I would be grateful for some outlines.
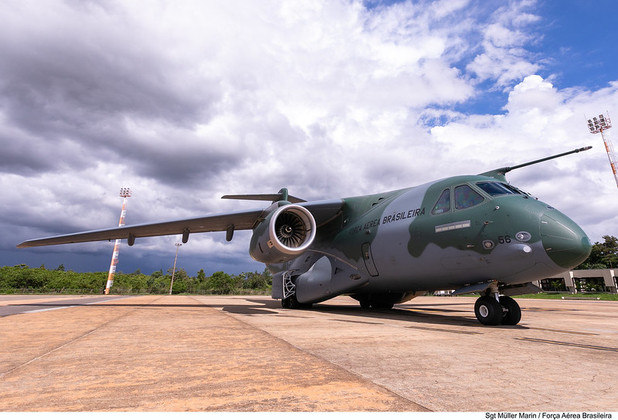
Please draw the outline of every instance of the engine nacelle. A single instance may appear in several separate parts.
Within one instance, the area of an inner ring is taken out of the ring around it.
[[[314,217],[308,210],[301,206],[293,204],[289,204],[278,208],[269,214],[254,230],[250,246],[250,254],[252,258],[262,263],[271,264],[281,263],[291,260],[304,252],[311,246],[316,234],[316,223]]]

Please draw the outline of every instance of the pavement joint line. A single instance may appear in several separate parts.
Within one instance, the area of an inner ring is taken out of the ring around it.
[[[339,322],[355,323],[373,325],[383,325],[385,324],[380,322],[360,321],[356,320],[338,319],[334,318],[331,320]]]
[[[530,329],[546,331],[564,333],[570,334],[583,335],[597,336],[600,334],[595,333],[583,332],[573,331],[554,329],[535,327],[529,327]]]
[[[614,352],[618,352],[618,348],[600,346],[585,344],[566,342],[544,339],[528,337],[523,337],[519,338],[515,338],[516,340],[532,342],[565,346],[572,347],[587,349],[606,351]]]
[[[460,334],[469,335],[480,335],[484,334],[482,332],[474,331],[466,331],[454,330],[438,328],[427,327],[415,326],[407,326],[404,328],[416,329],[432,331],[444,332]]]
[[[41,359],[46,356],[59,350],[67,346],[92,334],[98,330],[106,326],[111,323],[123,318],[134,312],[140,308],[136,308],[119,316],[101,324],[93,329],[73,339],[38,356],[33,358],[30,360],[12,368],[4,372],[0,372],[0,379],[1,379],[17,370],[26,366]],[[162,299],[160,297],[154,301]]]
[[[335,366],[340,369],[357,378],[362,382],[369,383],[389,393],[397,396],[429,412],[434,412],[434,411],[423,405],[401,394],[375,382],[368,378],[347,369],[345,367],[327,359],[320,355],[305,349],[298,347],[286,340],[247,322],[239,317],[231,314],[223,310],[223,307],[217,309],[223,314],[249,327],[260,331],[279,341],[280,341],[293,348],[303,353],[308,354],[325,363]],[[191,296],[191,298],[199,302],[195,297]]]

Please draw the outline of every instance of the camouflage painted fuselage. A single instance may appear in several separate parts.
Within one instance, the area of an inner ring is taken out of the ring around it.
[[[530,282],[560,273],[577,265],[586,259],[590,251],[590,241],[578,225],[554,208],[493,177],[477,175],[453,177],[406,189],[368,196],[345,198],[341,213],[337,218],[318,228],[316,238],[310,250],[290,262],[268,266],[275,274],[272,297],[281,298],[278,293],[281,274],[286,273],[296,278],[296,294],[299,302],[317,302],[339,294],[401,296],[400,301],[421,291],[456,289],[472,284],[495,281],[501,286]],[[503,189],[503,194],[492,191],[499,187]]]

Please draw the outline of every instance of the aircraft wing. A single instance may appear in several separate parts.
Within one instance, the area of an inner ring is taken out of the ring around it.
[[[251,211],[237,212],[190,219],[120,227],[89,231],[36,239],[26,241],[16,246],[20,248],[86,242],[120,239],[127,239],[130,245],[134,244],[135,238],[183,234],[183,243],[187,240],[189,234],[196,233],[220,231],[228,231],[228,241],[235,230],[245,230],[252,229],[268,215],[268,210],[253,210]],[[337,216],[343,205],[343,200],[307,202],[302,203],[314,216],[317,225],[321,226]]]

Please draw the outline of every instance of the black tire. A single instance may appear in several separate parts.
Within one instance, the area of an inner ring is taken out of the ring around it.
[[[521,319],[521,310],[519,305],[515,300],[508,296],[500,296],[500,304],[505,310],[503,314],[502,323],[504,325],[517,325]]]
[[[371,304],[371,308],[378,310],[389,310],[393,308],[394,304],[394,302],[384,301],[376,300],[378,301],[372,301]]]
[[[281,300],[281,307],[285,309],[290,309],[290,302],[289,298],[285,298]]]
[[[300,304],[299,303],[294,295],[289,296],[289,297],[282,300],[282,307],[288,309],[298,309]]]
[[[494,298],[489,296],[485,296],[478,298],[475,304],[475,314],[479,322],[485,325],[498,325],[501,323],[503,316],[503,312],[501,304]]]
[[[362,309],[367,310],[371,309],[371,302],[367,299],[360,299],[359,302]]]
[[[283,299],[282,300],[281,302],[282,308],[289,309],[310,309],[314,306],[313,305],[312,303],[299,303],[295,295],[292,295],[287,298]]]

